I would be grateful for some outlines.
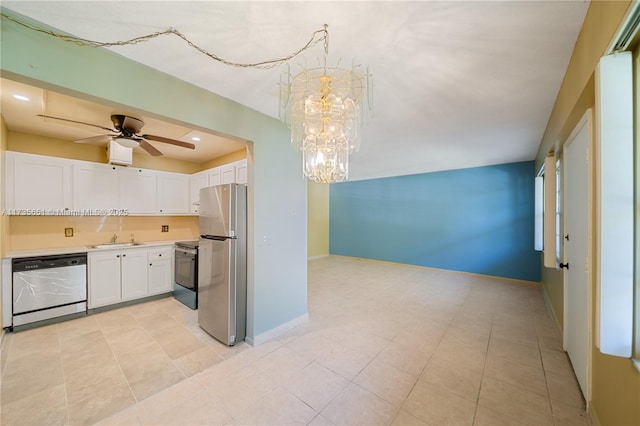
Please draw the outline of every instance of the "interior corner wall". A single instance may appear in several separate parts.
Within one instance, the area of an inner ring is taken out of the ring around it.
[[[534,249],[534,163],[533,161],[351,182],[330,185],[330,253],[379,260],[538,282],[540,278],[540,256]]]
[[[133,112],[149,113],[159,118],[170,118],[176,122],[228,135],[248,141],[249,151],[248,244],[248,292],[247,335],[249,340],[299,318],[307,313],[307,261],[306,249],[307,189],[300,167],[300,154],[289,148],[289,131],[279,121],[232,101],[125,58],[105,49],[79,46],[27,29],[2,17],[1,25],[2,77],[8,78]],[[44,25],[25,18],[20,18],[39,27]],[[3,9],[3,13],[12,14],[9,10]]]

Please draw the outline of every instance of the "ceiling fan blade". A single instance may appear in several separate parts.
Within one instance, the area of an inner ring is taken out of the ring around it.
[[[145,134],[146,135],[139,136],[143,138],[154,141],[166,143],[191,149],[195,149],[195,145],[191,143],[176,140],[162,137],[158,136]]]
[[[159,156],[163,155],[162,153],[146,141],[144,140],[139,140],[139,146],[153,156]]]
[[[45,118],[53,119],[63,121],[90,126],[98,128],[114,133],[118,133],[116,130],[98,125],[83,122],[69,119],[51,116],[41,114],[37,114],[37,116]]]
[[[99,141],[107,140],[118,135],[98,135],[100,136],[95,136],[74,140],[75,143],[89,143]]]

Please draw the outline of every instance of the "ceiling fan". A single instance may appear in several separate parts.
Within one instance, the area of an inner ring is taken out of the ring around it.
[[[100,128],[112,133],[80,139],[73,141],[79,143],[88,143],[103,140],[112,139],[121,145],[132,148],[139,146],[153,156],[159,156],[163,153],[157,149],[146,140],[165,143],[191,149],[195,149],[195,145],[191,143],[176,140],[154,135],[144,134],[138,135],[144,125],[144,121],[130,116],[117,114],[111,115],[111,120],[115,129],[93,124],[64,118],[38,114],[39,117],[58,120]]]

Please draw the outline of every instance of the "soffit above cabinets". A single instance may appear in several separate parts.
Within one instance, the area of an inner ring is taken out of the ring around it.
[[[0,79],[1,89],[0,110],[9,130],[70,141],[109,133],[90,126],[38,117],[40,114],[80,121],[106,127],[114,128],[110,118],[111,114],[125,114],[140,118],[145,124],[141,132],[195,144],[196,148],[192,150],[163,143],[150,141],[153,145],[163,153],[162,157],[200,163],[246,148],[245,142],[219,136],[167,122],[121,109],[114,108],[6,79]],[[14,99],[14,95],[26,96],[29,100]],[[106,146],[106,140],[90,143]],[[134,148],[134,152],[147,153],[140,148]],[[193,140],[194,136],[201,140]]]

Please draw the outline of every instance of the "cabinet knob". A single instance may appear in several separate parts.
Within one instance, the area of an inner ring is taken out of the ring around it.
[[[117,258],[121,257],[119,256],[121,255],[116,255]]]
[[[163,254],[159,254],[159,257],[163,256],[161,255]]]
[[[126,257],[126,254],[123,254],[122,257]]]
[[[152,263],[150,263],[149,266],[152,266]]]

